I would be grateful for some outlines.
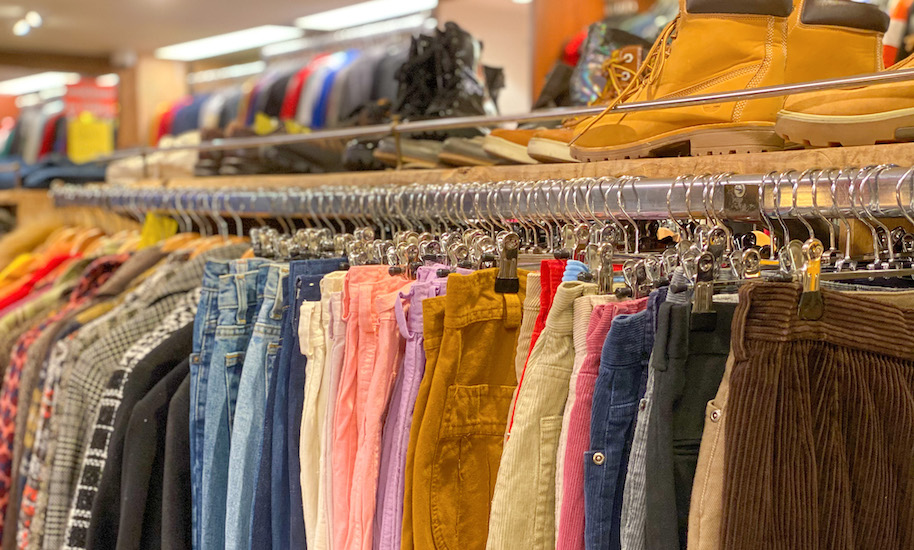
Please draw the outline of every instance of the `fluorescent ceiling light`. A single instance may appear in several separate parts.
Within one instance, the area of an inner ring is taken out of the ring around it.
[[[41,16],[38,12],[34,11],[28,11],[25,16],[25,21],[33,28],[38,28],[42,26],[43,20]]]
[[[266,25],[178,44],[157,49],[155,53],[156,58],[178,61],[193,61],[215,57],[222,55],[261,47],[265,45],[301,37],[304,32],[300,29],[286,26]]]
[[[15,36],[21,37],[27,35],[31,31],[31,27],[25,19],[21,19],[14,24],[12,31]]]
[[[269,45],[261,48],[261,56],[268,58],[310,50],[329,48],[344,41],[369,38],[378,35],[417,30],[433,30],[437,25],[437,21],[422,14],[414,14],[408,16],[386,21],[363,25],[355,28],[344,29],[331,34],[322,34]]]
[[[266,63],[263,61],[257,61],[248,63],[229,66],[217,69],[206,70],[188,74],[187,79],[188,83],[192,85],[223,80],[243,77],[258,74],[262,72],[266,69]]]
[[[52,88],[59,88],[77,82],[80,78],[78,74],[74,73],[58,72],[45,72],[0,82],[0,95],[18,96]]]
[[[372,0],[299,18],[294,22],[298,26],[309,30],[332,31],[352,27],[434,9],[438,5],[438,0]]]

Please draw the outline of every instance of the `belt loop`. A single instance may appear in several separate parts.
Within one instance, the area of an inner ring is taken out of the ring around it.
[[[509,329],[513,329],[520,326],[522,318],[522,308],[518,294],[502,294],[505,301],[505,326]]]
[[[271,312],[271,316],[273,320],[281,319],[282,317],[283,304],[285,291],[284,290],[284,286],[286,282],[285,278],[286,276],[281,269],[278,274],[279,278],[277,286],[276,294]]]
[[[245,281],[245,276],[242,274],[237,274],[234,278],[236,288],[237,300],[236,320],[237,324],[241,325],[245,324],[247,307],[247,293]]]

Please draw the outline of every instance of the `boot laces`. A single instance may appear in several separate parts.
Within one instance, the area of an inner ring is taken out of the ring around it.
[[[628,86],[634,79],[638,68],[631,68],[631,60],[623,60],[621,50],[614,50],[610,57],[603,61],[601,70],[606,79],[604,86],[597,98],[589,102],[587,106],[591,106],[609,103],[623,93]],[[584,117],[570,117],[563,122],[564,127],[573,127],[579,123]]]
[[[634,74],[626,87],[617,94],[604,111],[592,118],[589,124],[572,140],[571,144],[581,135],[613,110],[616,106],[629,100],[642,88],[653,86],[660,77],[670,52],[672,42],[675,38],[680,16],[678,16],[667,25],[654,43],[642,64]]]

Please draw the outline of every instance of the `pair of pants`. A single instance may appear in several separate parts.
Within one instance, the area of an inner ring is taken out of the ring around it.
[[[659,315],[660,321],[651,366],[654,373],[654,383],[646,449],[645,508],[645,548],[676,549],[686,547],[690,501],[704,425],[707,404],[716,394],[721,383],[730,349],[732,319],[736,304],[715,303],[716,323],[712,330],[700,330],[690,326],[691,305],[664,304]]]
[[[516,294],[499,294],[494,291],[497,270],[488,269],[469,275],[451,275],[448,279],[446,296],[425,302],[427,316],[429,302],[444,299],[443,333],[434,334],[426,323],[426,338],[427,368],[426,377],[431,376],[427,401],[420,410],[418,399],[413,421],[419,427],[413,454],[411,540],[404,534],[404,547],[408,542],[418,549],[441,548],[482,549],[486,543],[491,500],[501,457],[505,429],[516,381],[514,362],[526,285],[527,273],[519,269],[520,292]]]
[[[565,410],[563,422],[568,424],[564,455],[563,490],[556,541],[558,550],[582,550],[584,546],[584,516],[585,510],[584,487],[584,456],[590,447],[591,429],[591,419],[594,402],[594,395],[599,374],[603,347],[614,319],[619,315],[630,315],[644,310],[647,305],[647,298],[596,305],[591,313],[586,333],[586,355],[577,374],[574,401]]]
[[[229,273],[229,261],[210,261],[205,265],[200,298],[194,323],[192,354],[189,361],[190,371],[189,379],[191,408],[189,413],[190,453],[191,466],[192,534],[194,546],[200,548],[200,522],[199,515],[202,505],[201,498],[205,409],[210,363],[215,342],[216,327],[219,319],[218,297],[219,293],[219,278]]]
[[[634,424],[639,402],[645,391],[648,363],[653,345],[654,325],[660,294],[655,291],[648,299],[648,304],[645,310],[635,314],[617,316],[613,321],[603,347],[599,374],[596,380],[591,417],[590,449],[584,456],[584,496],[585,510],[584,541],[586,550],[620,549],[620,519],[625,477],[634,431]]]
[[[305,492],[314,493],[317,489],[317,484],[302,484],[301,442],[309,444],[320,439],[313,430],[302,431],[306,418],[315,418],[316,409],[306,399],[307,385],[313,368],[318,381],[324,365],[314,365],[304,351],[309,342],[300,339],[302,318],[305,303],[321,305],[323,282],[327,275],[339,269],[344,262],[344,258],[309,260],[299,268],[294,282],[297,294],[292,315],[292,330],[297,337],[293,348],[290,375],[287,381],[288,393],[288,403],[286,414],[288,428],[286,450],[286,462],[289,468],[288,496],[280,494],[278,498],[288,498],[290,509],[290,543],[292,548],[304,548],[309,536],[304,512]],[[320,405],[323,412],[323,400]]]
[[[568,395],[563,414],[562,425],[556,455],[555,490],[555,525],[556,535],[560,530],[561,511],[563,495],[565,459],[570,422],[570,411],[574,406],[577,399],[577,382],[585,359],[587,355],[587,332],[594,307],[617,300],[614,296],[593,294],[583,296],[575,300],[573,308],[573,325],[574,361],[573,368],[568,384]]]
[[[306,530],[309,550],[324,550],[334,547],[332,539],[332,513],[333,505],[332,482],[332,429],[334,424],[335,404],[344,357],[346,341],[346,325],[342,315],[343,308],[342,292],[344,287],[345,275],[330,274],[321,281],[321,322],[324,338],[325,355],[319,396],[323,395],[323,407],[307,408],[322,416],[317,419],[319,434],[308,439],[310,431],[303,427],[302,432],[301,453],[307,452],[315,439],[320,441],[319,470],[315,475],[312,468],[305,468],[306,460],[302,460],[302,487],[308,486],[308,479],[316,475],[318,482],[318,501],[316,513],[316,528]],[[306,523],[309,517],[307,501],[304,501]],[[308,319],[307,314],[303,310],[302,319]],[[302,422],[306,421],[307,415],[303,415]],[[314,369],[309,369],[310,373],[314,373]]]
[[[279,344],[280,350],[271,380],[266,405],[259,468],[252,515],[252,548],[283,548],[304,546],[305,533],[298,465],[298,445],[305,371],[305,359],[301,352],[298,335],[299,311],[305,299],[316,300],[320,298],[319,285],[323,272],[338,266],[342,259],[291,261],[285,287]]]
[[[801,291],[799,284],[765,284],[746,285],[740,292],[740,302],[734,318],[732,344],[734,363],[730,380],[727,426],[724,436],[726,456],[721,534],[721,549],[783,548],[788,549],[861,548],[914,548],[914,335],[914,313],[909,292],[897,297],[875,297],[823,290],[824,314],[818,321],[801,320],[797,314]]]
[[[596,285],[577,282],[564,282],[558,288],[543,330],[530,355],[524,374],[524,385],[518,388],[514,403],[513,426],[505,441],[491,506],[487,550],[514,548],[518,547],[545,550],[553,550],[555,546],[555,471],[557,450],[569,384],[575,360],[573,333],[575,300],[584,294],[596,292]]]
[[[223,550],[225,546],[225,515],[231,433],[242,367],[255,320],[262,298],[264,279],[257,268],[266,260],[253,259],[230,262],[230,273],[219,278],[219,294],[218,299],[219,317],[215,333],[215,341],[209,368],[209,377],[206,390],[202,476],[201,509],[198,513],[202,549]]]
[[[402,363],[394,384],[382,436],[380,464],[375,516],[373,549],[378,550],[400,550],[406,458],[415,403],[425,368],[425,361],[423,329],[423,301],[443,294],[446,289],[446,278],[437,276],[437,269],[446,267],[434,265],[419,267],[416,274],[417,279],[406,293],[401,291],[394,305],[394,312],[400,334],[405,341]]]
[[[231,435],[228,480],[226,494],[225,545],[228,550],[249,548],[251,542],[252,508],[256,479],[252,474],[259,464],[258,452],[262,438],[268,387],[275,362],[278,355],[284,294],[283,288],[288,272],[288,265],[270,264],[259,268],[265,275],[263,297],[243,363],[239,385],[237,405]]]
[[[382,379],[374,376],[379,347],[379,312],[376,301],[382,296],[394,293],[409,282],[406,278],[390,276],[388,266],[372,265],[351,267],[345,279],[343,295],[343,317],[347,324],[345,356],[340,378],[334,418],[332,451],[333,531],[334,544],[342,548],[362,548],[363,541],[371,538],[373,511],[367,518],[361,510],[352,508],[362,501],[360,483],[366,480],[368,466],[362,453],[370,438],[374,438],[375,428],[384,412],[379,403],[378,394],[384,393]]]

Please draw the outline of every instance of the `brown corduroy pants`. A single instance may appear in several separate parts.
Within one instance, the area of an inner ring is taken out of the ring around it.
[[[743,287],[733,325],[732,353],[734,362],[730,380],[725,437],[725,467],[721,540],[723,549],[755,550],[914,549],[914,309],[908,296],[890,297],[824,291],[825,315],[818,321],[800,321],[798,314],[800,285],[763,283]]]

